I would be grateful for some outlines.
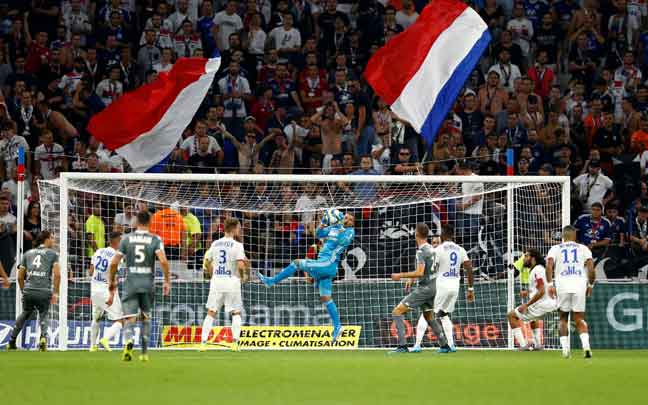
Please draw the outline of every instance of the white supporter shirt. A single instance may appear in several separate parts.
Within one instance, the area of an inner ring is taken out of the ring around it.
[[[117,81],[114,82],[108,79],[103,79],[97,86],[95,92],[101,99],[104,105],[108,106],[119,97],[123,94],[123,86],[121,82]]]
[[[550,297],[546,288],[547,284],[546,271],[545,267],[541,265],[537,265],[529,272],[529,297],[534,297],[537,293],[539,291],[540,287],[545,288],[545,293],[541,299],[536,302],[536,304],[541,303],[550,303],[555,304],[556,300]]]
[[[458,291],[460,287],[461,271],[462,265],[469,260],[467,253],[464,248],[451,241],[445,241],[434,249],[437,255],[439,265],[439,269],[436,281],[437,288],[442,286],[447,289],[452,289]]]
[[[94,291],[108,289],[108,273],[109,265],[116,253],[116,250],[111,247],[101,248],[96,251],[93,256],[91,262],[94,267],[91,283],[91,290]]]
[[[197,137],[195,135],[191,135],[182,142],[180,147],[189,154],[189,156],[196,154],[198,152],[199,146]],[[219,152],[221,148],[217,141],[214,137],[208,135],[209,141],[209,146],[208,153],[213,154]]]
[[[216,36],[217,48],[222,51],[229,50],[229,38],[230,34],[239,32],[243,27],[243,23],[239,15],[235,13],[229,16],[226,11],[224,10],[215,15],[213,20],[214,24],[218,26],[219,30]]]
[[[311,198],[308,194],[304,194],[297,199],[295,207],[295,211],[301,212],[301,219],[304,224],[312,222],[316,220],[316,214],[313,210],[327,206],[327,202],[325,198],[321,196],[317,195]]]
[[[575,178],[573,182],[578,191],[578,194],[581,200],[585,202],[584,211],[589,212],[592,204],[596,202],[601,203],[607,191],[613,189],[613,181],[601,172],[597,175],[593,176],[588,173],[583,174]]]
[[[488,73],[492,72],[496,72],[499,76],[501,85],[506,91],[511,92],[515,91],[515,80],[522,77],[519,67],[515,64],[511,64],[505,65],[497,63],[489,68]]]
[[[64,148],[60,145],[56,143],[49,146],[42,144],[35,148],[34,159],[40,163],[40,175],[46,180],[57,178],[60,167],[61,169],[64,156]]]
[[[240,280],[238,272],[238,262],[246,259],[243,244],[229,237],[225,237],[213,242],[206,254],[205,258],[211,262],[212,271],[212,277],[211,282],[212,288],[218,289],[229,290],[236,287],[236,285],[240,285]]]
[[[282,27],[278,27],[269,32],[269,38],[277,49],[297,48],[301,47],[301,37],[300,33],[297,29],[293,28],[287,31]]]
[[[587,246],[574,242],[564,242],[552,247],[549,251],[547,258],[553,259],[555,284],[558,293],[584,293],[587,285],[587,271],[585,265],[586,261],[592,259],[592,254],[590,250]]]
[[[477,215],[481,215],[483,210],[483,196],[479,194],[481,194],[484,192],[483,183],[472,183],[464,182],[462,185],[462,194],[466,197],[463,197],[462,202],[466,204],[469,200],[477,195],[480,195],[480,199],[462,211],[466,214]],[[476,174],[472,174],[473,176],[477,176]]]
[[[528,55],[530,50],[530,44],[529,40],[533,37],[534,32],[533,30],[533,26],[530,20],[524,17],[522,18],[515,18],[509,21],[507,25],[507,29],[513,33],[513,42],[518,44],[521,48],[524,55]]]

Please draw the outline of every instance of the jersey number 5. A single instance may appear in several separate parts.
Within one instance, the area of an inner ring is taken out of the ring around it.
[[[143,263],[145,260],[145,251],[144,253],[145,246],[143,245],[135,245],[135,263]]]

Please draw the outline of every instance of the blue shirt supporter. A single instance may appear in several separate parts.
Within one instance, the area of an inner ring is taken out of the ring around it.
[[[592,214],[584,214],[579,217],[575,224],[578,232],[577,235],[578,242],[587,246],[593,245],[592,243],[607,239],[611,240],[611,231],[612,225],[606,218],[600,217],[598,220],[593,218]]]

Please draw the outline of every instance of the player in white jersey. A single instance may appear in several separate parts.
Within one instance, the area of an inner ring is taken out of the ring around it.
[[[453,336],[453,324],[448,315],[454,310],[460,287],[460,271],[462,267],[466,273],[468,285],[467,300],[471,303],[474,299],[472,264],[464,248],[454,243],[454,229],[449,225],[443,225],[441,238],[435,237],[432,242],[439,259],[439,269],[436,281],[436,292],[433,309],[436,317],[440,319],[444,332],[452,351],[456,351]],[[421,352],[421,342],[429,325],[422,315],[417,323],[416,334],[416,344],[409,350],[413,352]]]
[[[230,347],[234,351],[238,349],[238,341],[240,337],[242,321],[241,316],[242,305],[241,288],[241,283],[246,281],[249,277],[249,263],[245,255],[243,244],[239,242],[241,225],[235,217],[225,220],[224,229],[224,237],[214,242],[205,254],[204,267],[207,272],[211,273],[210,289],[206,305],[208,312],[202,325],[201,346],[201,351],[205,350],[209,336],[213,326],[214,318],[224,305],[225,311],[231,315],[233,343]]]
[[[523,255],[524,263],[524,267],[531,268],[529,275],[529,293],[530,299],[526,304],[524,303],[508,313],[507,317],[512,330],[513,335],[520,345],[520,350],[530,350],[531,348],[528,344],[522,330],[524,322],[530,322],[533,333],[533,350],[542,350],[542,330],[538,321],[542,319],[546,314],[555,311],[557,307],[555,298],[550,297],[547,291],[547,284],[546,271],[544,265],[544,261],[540,253],[534,249],[530,249]]]
[[[96,352],[98,342],[106,351],[111,351],[109,343],[112,338],[120,333],[123,323],[122,319],[123,315],[121,303],[118,293],[116,293],[111,301],[108,281],[108,270],[110,262],[115,254],[121,240],[121,233],[114,232],[109,235],[110,245],[109,247],[98,249],[93,256],[91,262],[89,270],[89,274],[91,278],[91,291],[92,311],[90,352]],[[106,330],[103,338],[97,341],[99,334],[99,322],[104,315],[110,320],[115,322]]]
[[[562,238],[563,242],[552,247],[547,255],[546,264],[547,278],[550,296],[558,298],[558,306],[560,313],[560,322],[559,333],[563,356],[568,358],[570,354],[570,344],[568,334],[568,323],[570,312],[575,322],[586,358],[591,358],[592,356],[589,340],[588,327],[585,318],[586,297],[591,296],[595,275],[591,250],[587,247],[576,242],[576,229],[571,226],[563,227]],[[553,285],[554,273],[555,275],[555,286]]]

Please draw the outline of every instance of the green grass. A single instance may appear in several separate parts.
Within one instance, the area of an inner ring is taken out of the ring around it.
[[[608,351],[598,350],[591,361],[582,359],[579,351],[570,359],[562,359],[559,352],[526,353],[483,351],[463,351],[450,355],[439,355],[430,350],[422,353],[389,356],[383,351],[313,352],[220,352],[166,351],[152,352],[150,363],[120,362],[120,353],[52,352],[22,352],[0,353],[0,404],[5,405],[66,405],[179,404],[183,405],[240,404],[325,404],[329,405],[348,404],[473,404],[522,405],[583,404],[630,405],[646,403],[646,374],[648,363],[648,351]]]

